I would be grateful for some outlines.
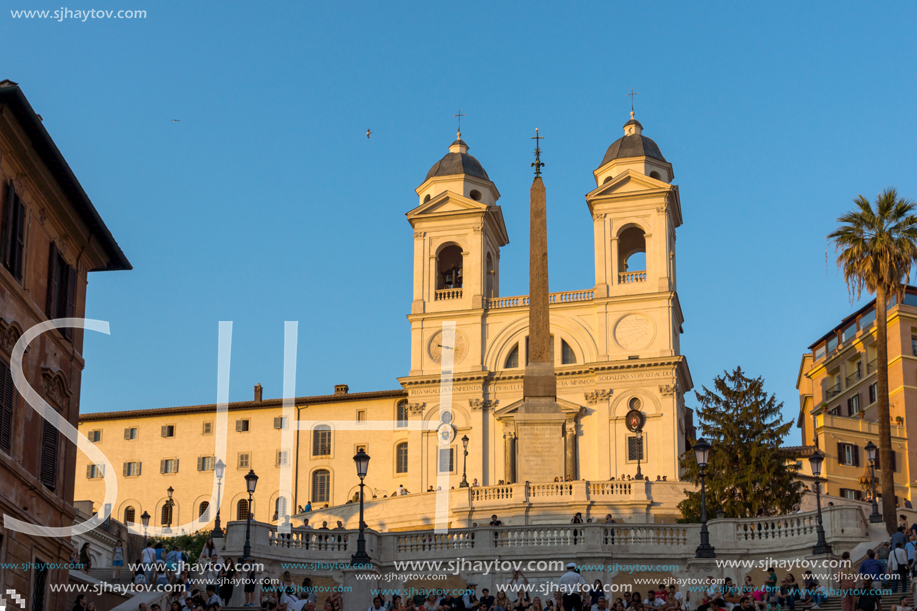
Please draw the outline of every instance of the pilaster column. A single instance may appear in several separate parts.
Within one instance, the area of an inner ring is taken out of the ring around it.
[[[576,467],[576,423],[575,419],[569,419],[566,421],[565,442],[565,476],[569,476],[573,480],[577,480]]]
[[[504,433],[504,472],[505,476],[504,481],[508,484],[515,483],[515,433],[508,431]]]

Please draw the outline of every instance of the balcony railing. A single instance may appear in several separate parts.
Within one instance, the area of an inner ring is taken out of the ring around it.
[[[446,300],[454,300],[461,299],[462,295],[462,291],[461,287],[456,289],[447,289],[439,290],[435,291],[434,298],[435,301]]]
[[[549,304],[566,303],[590,301],[594,298],[594,290],[588,290],[549,293]],[[526,306],[530,305],[530,298],[527,294],[522,296],[517,296],[493,298],[489,298],[484,301],[488,309],[494,309]]]
[[[868,375],[876,371],[877,365],[877,358],[870,361],[869,362],[868,361],[866,370]]]
[[[852,374],[846,377],[846,385],[848,388],[852,385],[860,381],[862,377],[859,370],[857,370]]]
[[[842,390],[840,382],[839,382],[833,386],[829,387],[826,391],[826,398],[829,400],[836,396],[840,394]]]
[[[634,272],[629,272],[619,273],[618,278],[619,284],[627,284],[645,282],[647,277],[646,271],[636,271]]]

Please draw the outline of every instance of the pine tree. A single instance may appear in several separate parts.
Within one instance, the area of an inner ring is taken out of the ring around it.
[[[726,372],[714,379],[714,392],[703,386],[703,393],[696,392],[701,434],[712,444],[706,472],[706,503],[709,518],[721,508],[727,517],[741,518],[788,513],[794,505],[801,502],[801,483],[795,480],[796,466],[788,463],[786,453],[781,450],[781,442],[792,426],[791,422],[784,423],[781,414],[782,404],[765,392],[763,378],[748,378],[738,366],[732,373]],[[684,523],[700,521],[700,473],[693,451],[688,450],[681,459],[684,480],[697,483],[697,492],[686,491],[687,498],[679,504]]]

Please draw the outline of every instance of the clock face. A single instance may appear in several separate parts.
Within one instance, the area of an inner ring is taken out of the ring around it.
[[[446,346],[444,340],[442,331],[437,331],[430,340],[429,347],[429,353],[432,360],[438,364],[442,362],[444,352],[448,350],[452,351],[454,365],[459,363],[467,352],[467,346],[464,334],[456,329],[453,343],[455,346]]]

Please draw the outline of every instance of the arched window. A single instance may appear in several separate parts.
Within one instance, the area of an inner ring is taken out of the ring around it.
[[[441,250],[437,257],[437,289],[454,289],[462,287],[463,272],[463,260],[461,248],[455,244],[451,244]]]
[[[275,513],[278,520],[283,521],[287,513],[286,502],[286,498],[281,496],[276,499],[275,504]]]
[[[331,456],[331,428],[327,425],[317,425],[313,432],[313,456]]]
[[[399,428],[403,428],[408,426],[408,404],[407,400],[402,400],[397,404],[396,425]]]
[[[134,506],[127,506],[124,511],[124,523],[127,524],[136,522],[136,514]]]
[[[619,273],[628,275],[622,278],[622,282],[630,282],[645,281],[646,274],[633,274],[633,272],[646,271],[646,244],[643,230],[637,227],[629,227],[620,234],[619,241]]]
[[[662,180],[662,178],[658,171],[653,171],[650,173],[650,177],[658,180]]]
[[[247,499],[240,499],[237,504],[237,520],[247,520],[249,513],[249,505]]]
[[[311,498],[313,503],[326,503],[330,502],[330,471],[323,469],[313,471],[312,480],[312,493]]]
[[[408,472],[408,442],[401,442],[396,447],[396,473],[400,474]]]
[[[162,506],[161,513],[161,525],[166,526],[172,524],[172,518],[173,514],[172,510],[172,506],[170,503],[166,503]]]
[[[424,199],[424,203],[425,203],[431,200],[431,195],[429,194],[427,194]]]
[[[511,369],[519,367],[519,348],[518,343],[512,350],[506,359],[504,366],[505,369]]]
[[[199,517],[209,521],[208,509],[209,509],[209,501],[205,501],[200,504],[199,511]]]
[[[574,352],[567,342],[564,340],[562,340],[562,352],[561,357],[562,364],[576,364],[576,357]]]

